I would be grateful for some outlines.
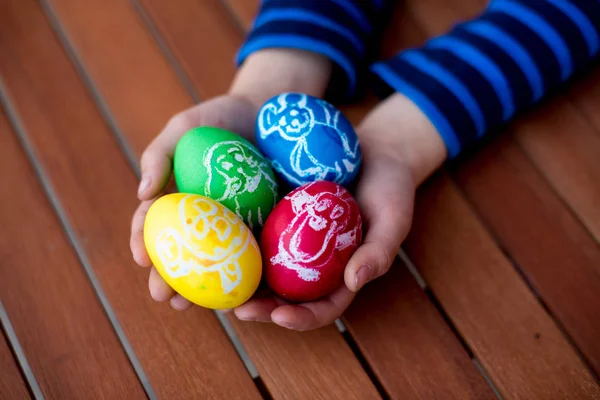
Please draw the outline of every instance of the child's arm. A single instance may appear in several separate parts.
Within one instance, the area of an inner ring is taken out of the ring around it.
[[[374,64],[371,68],[385,93],[401,93],[412,100],[428,117],[444,140],[449,158],[455,158],[464,149],[475,143],[491,129],[512,119],[515,115],[538,102],[546,95],[580,71],[590,66],[597,56],[600,46],[600,2],[593,0],[492,0],[487,10],[477,18],[458,25],[447,34],[434,39],[421,48],[401,52],[391,59]]]

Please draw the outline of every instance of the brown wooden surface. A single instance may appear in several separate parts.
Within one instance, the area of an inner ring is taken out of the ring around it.
[[[406,250],[439,300],[458,330],[499,389],[504,398],[546,398],[551,395],[564,399],[582,399],[600,395],[600,388],[557,327],[499,249],[447,175],[442,173],[422,187],[416,202],[414,225],[406,243]]]
[[[344,318],[354,349],[333,326],[302,334],[267,325],[230,320],[273,398],[380,398],[361,362],[367,364],[390,398],[488,398],[495,397],[470,359],[470,351],[505,398],[600,398],[599,386],[577,352],[598,372],[600,229],[600,128],[597,110],[600,76],[597,71],[513,126],[449,174],[440,171],[419,191],[414,226],[405,247],[439,305],[439,310],[400,262],[385,277],[365,287]],[[194,104],[186,88],[203,100],[225,92],[235,72],[233,58],[256,11],[258,0],[103,1],[45,0],[41,2],[82,71],[74,68],[35,0],[6,0],[0,6],[0,72],[8,95],[31,143],[35,160],[58,200],[84,261],[90,263],[157,398],[260,398],[259,393],[212,311],[195,308],[182,314],[149,299],[146,271],[134,266],[128,249],[129,221],[135,205],[136,178],[127,157],[136,158],[172,115]],[[3,170],[21,170],[5,181],[15,191],[0,197],[2,207],[17,194],[31,199],[2,209],[3,228],[13,257],[22,253],[29,265],[62,262],[55,270],[70,290],[57,292],[59,278],[42,269],[43,286],[24,268],[0,283],[2,298],[38,381],[48,398],[62,398],[77,376],[78,391],[91,387],[98,397],[133,398],[143,392],[71,248],[12,133],[12,144],[0,149]],[[483,9],[488,0],[406,0],[399,2],[381,54],[385,57],[443,32],[458,20],[474,16]],[[343,109],[355,124],[377,102],[373,97]],[[32,229],[33,219],[44,227],[26,239],[41,242],[36,253],[18,246]],[[36,211],[21,227],[14,224],[24,206]],[[94,92],[92,96],[78,72],[89,78]],[[48,318],[50,310],[60,310],[60,318]],[[77,368],[87,354],[87,365]]]
[[[14,0],[2,2],[0,65],[9,95],[14,101],[18,114],[22,118],[36,154],[61,202],[77,236],[156,393],[161,398],[178,398],[195,397],[198,392],[207,397],[226,398],[240,397],[257,398],[258,392],[230,342],[211,311],[197,308],[185,314],[172,310],[167,304],[159,305],[150,299],[147,288],[147,272],[133,265],[128,247],[130,218],[137,203],[135,197],[136,179],[74,70],[61,49],[35,1]]]
[[[0,134],[2,138],[0,149],[0,170],[12,172],[3,176],[3,187],[12,189],[0,191],[0,223],[2,230],[0,237],[0,265],[2,302],[33,372],[40,377],[40,389],[49,398],[79,398],[90,397],[110,399],[143,399],[145,395],[131,366],[66,238],[61,231],[61,227],[35,178],[32,170],[19,146],[17,138],[9,128],[4,115],[0,113]],[[82,381],[89,382],[89,389],[81,385]],[[94,360],[94,365],[90,368],[89,360]],[[98,375],[98,369],[106,372]]]
[[[273,324],[240,322],[235,318],[230,318],[248,352],[273,398],[278,399],[296,399],[301,400],[310,398],[337,399],[341,400],[348,399],[362,400],[380,398],[373,384],[334,326],[330,326],[317,330],[300,333],[283,329]]]
[[[398,258],[384,278],[368,284],[361,292],[346,313],[344,319],[349,330],[369,364],[392,398],[413,399],[486,399],[495,398],[494,394],[474,365],[468,355],[403,263]]]
[[[522,150],[510,139],[508,135],[501,138],[493,144],[483,149],[458,171],[457,177],[466,194],[519,268],[572,338],[594,369],[597,375],[600,371],[600,343],[598,336],[600,321],[597,314],[600,307],[600,248],[585,229],[556,195],[540,174],[531,164]]]
[[[31,397],[28,391],[27,386],[20,372],[16,361],[13,357],[5,336],[0,331],[0,360],[3,360],[0,363],[0,399],[10,399],[21,400],[30,399]]]

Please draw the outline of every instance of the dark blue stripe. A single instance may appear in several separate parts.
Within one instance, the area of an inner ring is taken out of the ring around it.
[[[353,18],[361,27],[365,33],[370,33],[372,30],[372,25],[360,8],[354,1],[344,0],[328,0],[335,3],[345,10],[345,12]]]
[[[423,51],[418,50],[404,51],[399,57],[430,77],[430,79],[435,79],[447,88],[463,105],[469,114],[475,125],[478,136],[483,134],[486,128],[483,113],[479,105],[465,84],[449,71],[443,64],[439,64],[431,59],[425,56]]]
[[[380,85],[392,92],[395,91],[403,94],[413,102],[424,113],[434,126],[444,141],[450,159],[454,158],[461,152],[461,142],[453,127],[436,103],[426,96],[419,88],[400,77],[390,66],[383,62],[372,65],[371,70],[377,79],[376,86]]]
[[[547,0],[555,7],[567,16],[579,29],[582,35],[585,39],[588,47],[588,56],[593,57],[598,51],[600,47],[600,42],[599,32],[597,31],[589,17],[584,14],[581,9],[577,8],[575,5],[568,1],[560,0]]]
[[[336,48],[347,56],[353,63],[357,63],[362,58],[363,54],[358,52],[353,43],[342,35],[325,28],[301,22],[287,20],[285,21],[273,21],[260,26],[251,32],[247,40],[249,41],[264,35],[274,36],[281,35],[286,35],[301,36],[314,39],[319,41],[328,43],[331,46]]]
[[[287,0],[265,0],[265,1],[258,14],[259,15],[267,11],[273,10],[296,9],[303,9],[308,12],[316,13],[334,20],[341,25],[352,31],[364,40],[368,35],[371,29],[365,30],[361,23],[343,7],[339,4],[328,0],[297,0],[293,1]]]
[[[462,58],[465,62],[469,63],[483,75],[493,87],[495,92],[502,103],[503,113],[503,119],[508,120],[514,112],[515,107],[511,90],[508,79],[500,68],[484,53],[469,43],[458,38],[452,35],[444,35],[430,42],[427,46],[433,48],[441,48],[452,52],[458,57]]]
[[[254,25],[255,30],[268,23],[280,21],[284,22],[291,21],[307,23],[321,27],[330,31],[338,33],[343,36],[354,45],[358,53],[364,54],[364,44],[361,39],[357,37],[355,33],[326,16],[299,8],[289,8],[285,9],[278,9],[266,10],[258,15]]]
[[[536,64],[543,77],[546,92],[560,82],[561,76],[560,67],[553,53],[543,40],[534,32],[530,28],[519,21],[503,13],[491,12],[487,12],[480,17],[480,20],[489,22],[497,26],[501,26],[503,30],[520,43],[528,52]]]
[[[573,70],[577,70],[582,66],[587,64],[589,51],[585,38],[576,24],[561,11],[548,1],[530,0],[524,3],[524,7],[529,8],[541,17],[559,34],[566,44],[569,50],[570,55],[573,61]],[[564,3],[566,0],[560,0]]]
[[[581,11],[591,22],[597,34],[600,33],[600,1],[580,0],[572,0],[568,2]]]
[[[484,52],[500,66],[510,78],[512,92],[515,97],[515,103],[518,107],[528,103],[531,99],[531,92],[533,92],[533,101],[540,100],[544,93],[544,86],[542,76],[530,54],[525,50],[521,44],[500,28],[486,21],[476,20],[462,25],[453,33],[459,37],[470,42]],[[527,86],[521,78],[521,71],[525,77],[531,90]]]
[[[447,50],[441,49],[427,49],[424,53],[428,58],[444,66],[454,75],[468,87],[469,91],[479,105],[485,120],[485,124],[487,129],[503,121],[502,105],[489,81],[476,69],[471,65]]]
[[[573,73],[573,60],[567,44],[557,31],[536,12],[522,4],[518,2],[509,0],[498,0],[492,2],[488,8],[494,12],[503,13],[522,23],[527,25],[535,34],[545,42],[548,48],[550,48],[559,64],[560,68],[560,82],[565,81]]]
[[[387,61],[387,65],[402,79],[415,87],[426,97],[436,104],[440,111],[447,119],[456,133],[458,140],[462,143],[470,143],[477,139],[477,132],[474,123],[466,109],[456,96],[437,80],[431,77],[398,57],[395,57]]]

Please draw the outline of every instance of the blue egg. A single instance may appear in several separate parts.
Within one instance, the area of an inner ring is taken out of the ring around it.
[[[262,153],[270,160],[273,167],[293,188],[307,183],[323,180],[332,181],[344,186],[349,185],[356,177],[359,171],[362,157],[358,138],[352,125],[340,111],[324,100],[300,93],[283,93],[268,100],[259,111],[256,122],[256,142]]]

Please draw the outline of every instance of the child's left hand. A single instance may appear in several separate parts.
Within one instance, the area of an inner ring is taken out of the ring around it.
[[[274,323],[293,330],[311,330],[330,324],[340,317],[351,302],[359,289],[369,282],[387,272],[410,228],[412,220],[413,204],[416,188],[426,177],[442,163],[446,155],[443,143],[433,126],[415,105],[399,94],[395,94],[372,111],[357,128],[363,154],[363,167],[355,194],[367,230],[362,244],[356,251],[346,267],[343,286],[330,295],[317,301],[300,304],[291,304],[276,296],[256,297],[234,310],[238,319]]]

